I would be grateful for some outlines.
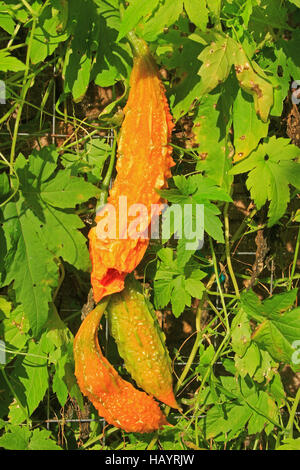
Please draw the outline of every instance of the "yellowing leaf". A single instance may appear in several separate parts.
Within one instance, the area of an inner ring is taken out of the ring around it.
[[[270,110],[273,104],[273,86],[263,75],[263,73],[255,62],[250,62],[245,52],[242,47],[238,47],[234,53],[234,64],[237,78],[242,89],[253,96],[256,112],[263,122],[267,122]]]
[[[202,77],[201,94],[209,93],[219,84],[223,82],[227,79],[232,68],[234,66],[236,74],[240,87],[249,94],[253,96],[256,113],[257,113],[263,122],[267,121],[270,110],[273,104],[273,86],[267,79],[264,73],[256,63],[248,58],[246,53],[241,45],[230,37],[220,33],[208,33],[206,40],[209,44],[205,48],[198,57],[203,63],[198,73]]]
[[[235,153],[233,161],[238,161],[248,156],[257,146],[262,138],[266,137],[268,132],[268,123],[263,122],[259,117],[256,112],[253,100],[254,99],[241,89],[240,89],[234,102],[233,111],[234,143]]]

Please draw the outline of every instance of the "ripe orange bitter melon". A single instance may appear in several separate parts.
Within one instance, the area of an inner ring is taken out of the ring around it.
[[[154,310],[149,300],[144,296],[139,282],[130,276],[125,281],[125,287],[121,292],[112,295],[107,310],[110,331],[117,344],[119,353],[124,360],[125,366],[128,371],[139,387],[159,400],[174,408],[178,408],[173,392],[171,362],[168,351],[165,344],[165,337],[159,326]]]
[[[80,388],[83,394],[88,397],[98,411],[99,415],[103,417],[107,422],[128,432],[132,432],[145,433],[154,431],[160,428],[164,425],[168,424],[165,416],[154,399],[145,393],[136,389],[128,382],[121,378],[117,372],[103,355],[98,342],[98,330],[101,319],[107,306],[108,300],[103,299],[92,312],[89,313],[82,323],[75,337],[74,344],[75,374]]]
[[[160,79],[156,65],[145,43],[141,40],[138,52],[134,58],[134,63],[130,79],[130,90],[128,100],[124,110],[125,117],[122,125],[118,144],[117,175],[109,194],[107,202],[115,207],[117,218],[117,236],[113,239],[105,236],[97,238],[97,228],[93,227],[89,233],[89,246],[92,265],[91,281],[96,303],[105,296],[123,289],[125,276],[134,270],[143,257],[149,243],[149,227],[154,218],[160,212],[162,201],[156,190],[166,187],[168,178],[172,175],[170,169],[174,164],[170,142],[172,130],[174,126],[165,94],[165,89]],[[142,204],[147,210],[147,214],[142,216],[140,223],[140,236],[132,237],[129,227],[134,218],[129,215],[127,224],[120,235],[121,218],[123,214],[118,212],[119,196],[126,197],[128,209],[135,204]],[[95,220],[99,225],[107,214],[104,207],[97,215]]]

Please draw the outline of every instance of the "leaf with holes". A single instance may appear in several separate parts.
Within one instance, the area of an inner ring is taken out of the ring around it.
[[[228,36],[224,36],[220,34],[216,34],[214,40],[202,51],[198,57],[203,63],[198,73],[201,77],[202,81],[202,93],[203,95],[211,91],[227,79],[233,64],[233,58],[236,52],[237,45],[233,39]]]
[[[269,114],[274,102],[273,87],[262,70],[254,61],[250,61],[242,47],[237,47],[234,53],[234,61],[236,76],[240,86],[245,92],[253,96],[255,109],[257,114],[263,122],[267,122]]]
[[[225,83],[217,87],[215,91],[202,97],[200,103],[195,112],[193,130],[196,142],[199,144],[199,158],[196,169],[202,171],[218,185],[228,192],[232,183],[233,177],[228,175],[228,171],[231,167],[231,159],[229,158],[230,148],[229,132],[232,122],[231,114],[232,106],[237,89],[236,81],[229,77]]]

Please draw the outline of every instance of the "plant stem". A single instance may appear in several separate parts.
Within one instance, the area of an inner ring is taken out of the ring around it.
[[[182,373],[175,387],[175,391],[178,391],[186,377],[193,361],[197,353],[202,335],[200,327],[201,314],[203,306],[207,298],[207,291],[203,296],[197,310],[196,321],[196,329],[197,333],[193,348],[189,356],[188,360]],[[211,238],[209,238],[210,245],[215,273],[211,277],[206,287],[208,291],[216,278],[217,283],[223,309],[225,317],[225,324],[226,334],[217,352],[216,352],[214,361],[216,360],[221,350],[226,343],[228,339],[230,333],[230,329],[227,310],[218,274],[217,262]]]
[[[106,436],[108,436],[119,430],[119,429],[115,427],[111,427],[111,428],[97,436],[89,440],[80,447],[81,450],[85,449],[89,447],[93,444],[97,443],[99,440],[104,438],[104,434]]]
[[[9,49],[14,40],[18,33],[21,26],[20,22],[19,24],[17,24],[12,35],[11,36],[9,41],[6,47],[6,49]]]
[[[156,432],[154,436],[148,446],[147,445],[147,450],[153,450],[154,447],[158,439],[158,433]]]
[[[32,8],[30,4],[25,0],[21,0],[21,1],[23,4],[27,9],[34,18],[37,14]]]
[[[199,348],[200,341],[202,337],[203,333],[201,330],[201,317],[203,306],[207,298],[207,293],[205,292],[198,306],[196,314],[196,330],[197,332],[195,341],[187,362],[180,376],[174,389],[176,393],[181,386],[185,379],[194,360],[196,355]],[[207,285],[207,289],[210,289],[214,281],[214,277],[212,276],[209,281]]]
[[[10,156],[10,161],[11,167],[13,166],[15,155],[17,139],[20,122],[23,108],[27,92],[31,84],[31,80],[28,78],[30,66],[30,56],[32,44],[37,22],[37,18],[33,18],[32,27],[29,39],[27,50],[25,68],[23,80],[23,84],[21,93],[20,98],[20,103],[15,123],[12,142]]]
[[[208,298],[208,304],[215,313],[216,315],[219,319],[222,325],[224,326],[223,320],[220,314],[220,313],[210,300]]]
[[[16,102],[11,108],[5,115],[0,118],[0,124],[1,124],[9,118],[9,117],[14,111],[17,107],[18,105]]]
[[[200,304],[197,309],[196,320],[197,335],[191,352],[184,368],[180,376],[174,389],[175,393],[179,390],[187,375],[196,355],[199,348],[200,341],[202,337],[202,333],[200,329],[201,312],[202,312],[203,303],[202,302],[200,307]]]
[[[199,396],[210,373],[213,365],[219,357],[223,349],[227,344],[230,338],[230,327],[228,317],[227,309],[221,288],[218,274],[218,270],[216,257],[211,237],[209,237],[210,248],[211,250],[214,268],[215,272],[215,276],[219,291],[221,295],[221,301],[223,308],[225,320],[225,324],[226,332],[224,337],[213,357],[211,361],[201,382],[201,384],[197,391],[197,395]],[[194,410],[193,417],[194,418],[190,420],[189,427],[194,419],[197,419],[199,408],[199,403],[197,402]]]
[[[300,389],[299,387],[290,413],[289,419],[284,433],[285,438],[293,438],[293,428],[295,416],[300,400]]]
[[[213,247],[213,243],[211,237],[209,237],[209,241],[212,257],[213,264],[216,278],[216,280],[221,299],[222,307],[223,307],[226,320],[226,326],[228,332],[229,330],[229,326],[227,312],[226,306],[222,290],[218,273],[217,259],[216,258],[215,252]]]
[[[130,31],[127,35],[127,37],[130,43],[134,56],[140,57],[147,54],[148,52],[148,47],[144,40],[141,39],[137,37],[133,31]]]
[[[253,209],[250,214],[250,215],[246,217],[233,235],[231,240],[231,244],[235,243],[241,236],[243,232],[245,227],[246,227],[248,222],[253,219],[257,212],[257,209]]]
[[[237,298],[240,298],[239,288],[237,282],[232,265],[230,253],[230,241],[229,236],[230,238],[229,223],[229,219],[228,215],[229,203],[225,204],[224,212],[224,216],[225,236],[225,249],[226,255],[227,265],[232,282]]]
[[[76,145],[80,144],[80,143],[84,142],[89,139],[94,135],[98,133],[99,133],[99,129],[96,129],[96,130],[89,132],[89,134],[84,136],[79,139],[78,139],[74,142],[72,142],[66,145],[65,146],[64,142],[60,148],[61,149],[65,150],[75,146]]]
[[[114,135],[114,137],[111,155],[110,159],[109,166],[106,173],[102,183],[101,188],[99,202],[97,207],[97,211],[101,209],[107,201],[107,197],[110,183],[114,166],[116,155],[116,150],[117,142],[116,135]]]
[[[56,299],[58,293],[65,278],[65,269],[62,261],[58,260],[57,260],[60,271],[60,275],[57,287],[54,292],[52,302],[54,303]]]
[[[219,296],[222,295],[218,292],[210,291],[206,290],[207,294],[215,296]],[[232,294],[227,294],[223,293],[224,299],[225,297],[229,298],[236,299],[236,295]],[[250,276],[246,277],[248,278],[249,277],[250,279]]]

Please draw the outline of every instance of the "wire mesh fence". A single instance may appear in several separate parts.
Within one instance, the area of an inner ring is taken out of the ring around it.
[[[41,132],[33,133],[35,132],[19,132],[17,136],[24,137],[33,137],[37,135],[40,137],[50,137],[53,145],[55,145],[57,139],[67,139],[71,136],[66,133],[57,132],[58,127],[57,122],[57,114],[56,107],[57,93],[55,80],[54,79],[52,110],[51,131],[43,135]],[[68,424],[68,425],[84,423],[90,423],[97,422],[102,424],[103,430],[103,436],[105,436],[104,430],[107,425],[106,421],[102,417],[92,418],[85,417],[69,418],[59,418],[56,416],[49,416],[43,421],[33,420],[33,423],[42,425],[42,424],[46,425],[47,429],[50,429],[52,425],[61,425]],[[95,139],[100,137],[106,141],[112,149],[115,137],[113,129],[109,129],[105,135],[103,135],[103,131],[99,128],[99,133],[94,132],[91,138]],[[253,257],[254,261],[256,256],[256,251],[243,249],[241,250],[237,250],[234,254],[235,258],[239,259],[243,259],[243,257]],[[178,368],[184,368],[187,364],[188,356],[181,356],[180,360],[174,361],[174,366]],[[274,288],[274,284],[276,280],[274,273],[274,269],[270,269],[270,273],[269,291],[272,296]],[[109,336],[108,321],[105,324],[105,341],[104,348],[107,349],[109,340]],[[76,314],[77,310],[63,308],[60,312],[70,316]],[[220,304],[220,297],[216,294],[215,309],[219,311],[223,311],[223,307]],[[9,132],[0,131],[0,136],[10,136]],[[162,320],[162,329],[165,330],[165,317],[163,313]],[[176,413],[172,416],[176,419],[180,419],[181,415]],[[208,305],[205,309],[209,312],[215,313]],[[219,295],[217,284],[215,285],[215,290],[212,291]],[[213,339],[215,349],[217,346],[215,336]],[[119,367],[121,364],[111,363],[115,367]],[[202,414],[197,418],[201,419],[205,417],[205,414]],[[197,366],[198,362],[192,362],[192,365]],[[216,362],[216,366],[221,365],[221,362]],[[53,72],[55,77],[55,66]],[[300,411],[295,414],[299,415]],[[248,202],[250,205],[250,198]]]

